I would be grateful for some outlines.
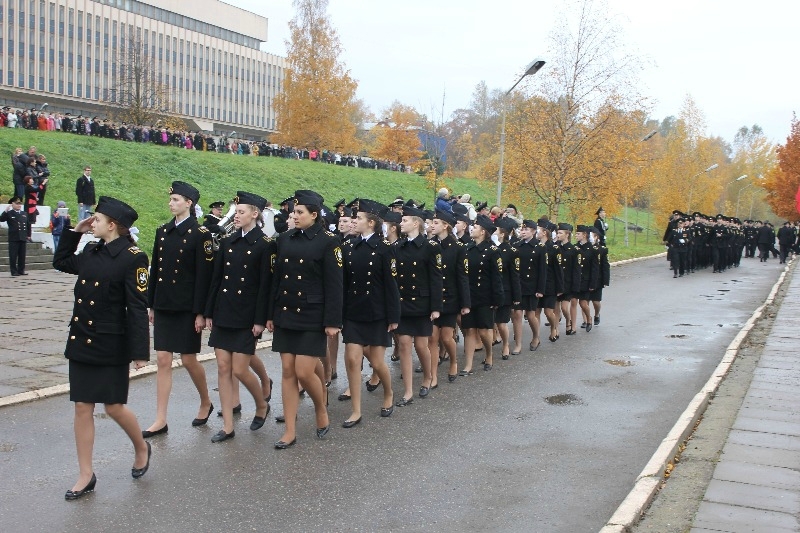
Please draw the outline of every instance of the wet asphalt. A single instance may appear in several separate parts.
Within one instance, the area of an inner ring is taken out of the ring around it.
[[[332,430],[325,440],[317,440],[311,399],[301,401],[297,445],[285,451],[272,448],[283,432],[272,416],[281,412],[279,357],[270,351],[259,352],[275,382],[271,417],[260,431],[249,431],[255,405],[243,389],[243,414],[237,423],[235,439],[215,445],[209,439],[223,424],[213,415],[207,427],[191,428],[198,400],[185,370],[176,370],[169,417],[170,433],[152,439],[153,455],[150,471],[140,480],[131,479],[132,447],[117,425],[96,408],[95,471],[98,479],[96,492],[76,502],[63,501],[77,474],[72,429],[72,405],[66,395],[0,409],[0,477],[5,489],[0,500],[0,531],[160,531],[189,532],[217,530],[348,531],[518,531],[597,532],[613,513],[658,445],[721,359],[729,342],[767,295],[782,268],[775,259],[766,264],[743,258],[741,267],[718,275],[705,271],[674,280],[663,257],[612,268],[612,286],[605,289],[601,324],[589,332],[565,337],[563,320],[560,339],[554,344],[545,339],[537,352],[527,351],[531,333],[525,333],[523,354],[502,362],[497,346],[493,371],[480,370],[481,352],[476,354],[476,374],[448,384],[446,364],[439,367],[439,388],[388,418],[379,418],[382,392],[363,392],[364,421],[353,429],[340,428],[350,413],[349,405],[335,398],[347,386],[342,356],[339,360],[339,378],[330,389]],[[155,412],[155,376],[132,381],[129,404],[146,428]],[[391,364],[397,398],[401,389],[398,364]],[[216,386],[216,365],[206,363],[210,386]]]

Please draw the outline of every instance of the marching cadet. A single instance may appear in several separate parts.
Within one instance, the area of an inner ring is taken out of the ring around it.
[[[469,244],[471,240],[469,229],[471,222],[469,217],[468,210],[463,204],[457,203],[452,206],[453,213],[456,219],[456,224],[454,227],[456,238],[465,245]]]
[[[483,363],[485,372],[491,370],[493,362],[492,348],[494,320],[494,311],[504,303],[504,296],[502,275],[503,263],[498,248],[491,242],[491,236],[497,228],[486,215],[478,215],[472,230],[473,241],[467,247],[468,270],[470,279],[470,312],[462,315],[461,325],[464,335],[465,365],[459,376],[473,375],[473,362],[476,340],[480,340],[486,352],[486,358]]]
[[[520,259],[518,250],[509,243],[510,239],[518,225],[515,219],[511,217],[501,217],[496,222],[497,229],[494,234],[497,239],[497,245],[502,261],[502,273],[504,300],[502,305],[498,307],[495,313],[494,323],[500,335],[502,346],[501,356],[503,360],[509,359],[510,348],[508,323],[512,318],[512,307],[515,312],[521,301],[520,274]],[[521,323],[521,310],[513,323],[515,339],[521,339],[522,332]]]
[[[340,241],[340,246],[343,248],[348,244],[359,238],[354,228],[354,214],[351,208],[343,205],[345,200],[341,199],[342,205],[338,212],[338,217],[336,231]],[[340,334],[328,337],[327,356],[322,360],[326,387],[330,386],[332,381],[338,379],[337,369],[338,363],[338,354],[340,339]],[[339,400],[344,401],[350,399],[349,387],[345,392],[340,395]]]
[[[713,273],[720,273],[724,271],[726,264],[726,257],[728,233],[723,221],[723,215],[717,215],[717,222],[713,227],[711,233],[710,244],[712,249]],[[673,247],[678,246],[674,243],[679,243],[683,237],[682,222],[679,222],[678,229],[672,233],[671,244]],[[683,275],[683,268],[681,264],[681,275]]]
[[[578,332],[574,329],[577,318],[577,311],[578,303],[577,294],[579,290],[580,278],[576,278],[576,273],[580,273],[576,268],[576,258],[577,252],[575,246],[570,242],[573,226],[567,223],[558,223],[557,234],[558,244],[561,250],[561,264],[564,283],[564,291],[562,295],[557,298],[560,303],[560,312],[565,317],[566,327],[566,335],[573,335]]]
[[[181,360],[200,396],[198,416],[191,422],[193,426],[204,425],[213,411],[213,406],[209,397],[204,366],[197,361],[205,319],[203,315],[206,305],[214,258],[211,234],[207,228],[199,225],[193,214],[200,197],[199,191],[187,183],[174,181],[169,192],[169,208],[174,217],[170,222],[157,229],[151,257],[154,265],[154,280],[149,283],[148,294],[149,320],[154,326],[153,341],[157,356],[156,419],[147,430],[143,431],[143,437],[147,438],[168,432],[167,412],[172,383],[172,365],[174,353],[180,353]]]
[[[450,213],[437,210],[431,225],[434,235],[433,239],[440,245],[442,252],[442,270],[443,286],[442,313],[434,322],[433,331],[429,341],[433,378],[432,387],[438,383],[438,364],[441,341],[449,360],[448,382],[456,381],[458,374],[457,344],[455,338],[455,332],[458,317],[469,312],[471,306],[465,244],[455,238],[452,231],[457,219]]]
[[[362,359],[365,355],[373,369],[373,376],[378,378],[384,393],[380,416],[389,417],[394,409],[391,377],[384,358],[386,347],[391,345],[391,332],[397,328],[400,318],[400,298],[391,267],[391,252],[389,243],[383,239],[381,232],[382,217],[389,208],[371,200],[361,198],[355,224],[357,236],[344,246],[344,303],[342,335],[345,343],[345,359],[353,411],[343,424],[343,428],[351,428],[361,422],[361,389],[360,384]],[[378,387],[367,382],[367,387],[370,392]]]
[[[591,294],[597,286],[597,282],[599,275],[599,269],[597,263],[594,259],[594,250],[589,241],[589,235],[590,231],[589,226],[579,225],[576,232],[576,272],[575,276],[578,283],[576,287],[577,296],[584,320],[584,327],[587,333],[591,331],[593,325],[589,305]]]
[[[23,208],[23,202],[22,198],[18,196],[14,196],[4,212],[0,214],[0,222],[7,222],[8,226],[8,237],[9,263],[11,276],[15,277],[29,274],[25,271],[26,255],[26,247],[28,235],[28,218]]]
[[[595,250],[595,257],[597,261],[599,270],[599,274],[597,286],[590,296],[590,299],[593,305],[594,313],[593,325],[600,325],[600,316],[603,287],[610,285],[610,264],[608,260],[608,248],[598,236],[593,246]],[[594,233],[597,234],[596,230]]]
[[[323,199],[317,192],[299,189],[295,194],[295,204],[292,215],[295,227],[280,235],[277,240],[277,252],[267,326],[273,334],[272,351],[280,353],[282,365],[282,398],[286,425],[284,435],[273,445],[277,449],[284,449],[296,444],[296,423],[299,395],[292,393],[299,384],[308,393],[314,403],[316,418],[316,436],[322,440],[329,431],[330,425],[327,410],[327,396],[321,359],[326,358],[327,338],[339,334],[342,324],[343,296],[343,256],[340,242],[337,236],[323,228],[321,214]]]
[[[544,290],[538,301],[536,312],[536,320],[539,321],[539,313],[543,309],[550,326],[550,334],[548,338],[551,342],[555,342],[559,339],[558,328],[559,317],[556,312],[557,299],[564,291],[564,280],[561,265],[561,249],[559,244],[552,242],[551,235],[559,228],[556,224],[541,218],[537,223],[537,236],[544,245],[546,250],[545,260],[546,270]]]
[[[402,214],[397,212],[394,207],[390,205],[390,210],[385,213],[383,217],[383,228],[385,239],[392,245],[396,244],[401,237],[400,226],[402,219]],[[389,358],[393,362],[399,361],[399,354],[397,351],[397,334],[395,330],[392,334],[394,348]],[[378,383],[373,382],[377,376],[373,375],[368,382],[368,389],[372,387],[377,387]],[[400,199],[400,208],[402,212],[402,199]]]
[[[264,390],[266,386],[263,379],[260,387],[257,379],[250,371],[252,359],[255,355],[256,344],[265,328],[271,279],[271,265],[275,252],[275,242],[264,234],[261,228],[261,212],[266,206],[266,200],[258,195],[239,191],[235,199],[236,207],[234,218],[235,232],[222,240],[219,251],[215,258],[213,275],[205,309],[206,327],[210,329],[209,346],[214,347],[218,368],[218,383],[224,427],[210,439],[216,443],[232,439],[235,435],[233,424],[235,378],[244,385],[252,395],[256,405],[256,413],[249,428],[254,431],[262,427],[270,410],[271,383],[269,396],[265,397]]]
[[[544,243],[537,239],[537,223],[531,220],[524,220],[520,231],[522,240],[518,243],[519,269],[519,276],[521,287],[521,300],[520,307],[532,331],[532,340],[529,346],[530,351],[536,351],[540,345],[540,323],[536,311],[539,299],[544,296],[547,279],[547,249]],[[557,329],[557,322],[550,320],[551,327],[555,323]],[[522,350],[515,350],[513,354],[518,355]]]
[[[144,440],[135,414],[126,407],[129,384],[129,366],[132,361],[138,370],[149,360],[149,333],[147,312],[148,258],[130,239],[129,229],[138,218],[136,211],[125,203],[111,197],[101,196],[94,215],[80,222],[75,228],[64,232],[53,258],[53,266],[58,270],[78,276],[74,290],[75,301],[65,355],[69,362],[70,400],[75,403],[74,428],[79,468],[79,476],[72,488],[65,493],[65,500],[76,500],[94,491],[97,479],[92,464],[94,437],[94,409],[96,403],[103,403],[107,414],[123,429],[133,444],[136,455],[131,472],[133,478],[141,478],[149,469],[151,446]],[[98,242],[88,243],[80,254],[75,254],[82,236],[91,229]]]
[[[423,210],[415,207],[410,199],[404,207],[400,227],[403,236],[392,248],[392,259],[400,294],[401,308],[401,317],[399,325],[396,330],[398,343],[397,349],[401,364],[401,372],[404,384],[404,396],[395,404],[401,407],[409,405],[413,402],[413,374],[411,354],[412,341],[423,370],[423,379],[419,392],[421,398],[427,397],[432,386],[432,367],[438,362],[432,362],[428,345],[433,328],[433,322],[441,315],[443,289],[441,248],[439,244],[426,239],[424,233]]]

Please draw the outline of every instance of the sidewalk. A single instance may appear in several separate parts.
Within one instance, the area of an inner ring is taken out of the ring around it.
[[[800,274],[791,279],[748,390],[694,520],[692,533],[720,532],[790,532],[800,532]]]

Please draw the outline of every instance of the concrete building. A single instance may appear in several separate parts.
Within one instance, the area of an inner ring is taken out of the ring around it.
[[[260,45],[268,39],[268,19],[217,0],[0,0],[0,104],[20,108],[38,107],[47,102],[50,111],[103,116],[115,100],[119,84],[119,56],[124,47],[137,42],[144,55],[149,58],[160,85],[169,94],[173,113],[184,119],[191,129],[224,134],[234,130],[241,136],[260,138],[277,128],[273,102],[283,85],[286,58],[260,51]]]

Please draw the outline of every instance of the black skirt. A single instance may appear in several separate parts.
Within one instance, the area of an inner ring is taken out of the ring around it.
[[[323,330],[313,331],[293,330],[279,327],[275,327],[273,334],[272,349],[273,352],[301,355],[323,358],[327,357],[327,336]]]
[[[588,298],[592,301],[602,301],[602,294],[603,290],[604,289],[600,288],[598,289],[594,289],[596,290],[590,292],[590,298]]]
[[[491,307],[485,306],[487,307],[473,307],[468,314],[462,315],[461,324],[462,330],[471,329],[493,329],[495,321],[494,320],[494,311]]]
[[[113,404],[126,404],[128,399],[129,379],[129,365],[92,365],[69,359],[69,368],[70,400],[74,402]]]
[[[254,355],[257,341],[262,336],[254,337],[251,329],[237,328],[226,328],[213,325],[208,344],[212,347],[232,352],[248,355]]]
[[[520,306],[515,308],[520,309],[526,311],[533,311],[537,308],[538,300],[535,295],[523,295]]]
[[[556,301],[556,295],[544,295],[543,297],[538,299],[538,307],[544,309],[555,309]]]
[[[511,318],[511,306],[509,305],[499,306],[495,311],[494,322],[496,324],[505,324],[509,322]]]
[[[342,332],[343,341],[347,344],[350,343],[365,346],[382,346],[386,347],[391,346],[391,335],[387,330],[389,325],[385,320],[369,321],[371,322],[359,321],[345,320]]]
[[[395,331],[396,334],[401,335],[406,335],[414,337],[426,337],[432,335],[433,328],[433,324],[429,316],[401,316],[401,317],[398,327]]]
[[[440,328],[446,328],[444,327],[455,328],[457,325],[457,318],[460,313],[450,313],[446,314],[443,314],[438,318],[434,320],[434,325]]]
[[[202,332],[195,332],[195,314],[191,312],[154,310],[154,326],[153,341],[155,350],[183,354],[195,354],[200,353]]]

